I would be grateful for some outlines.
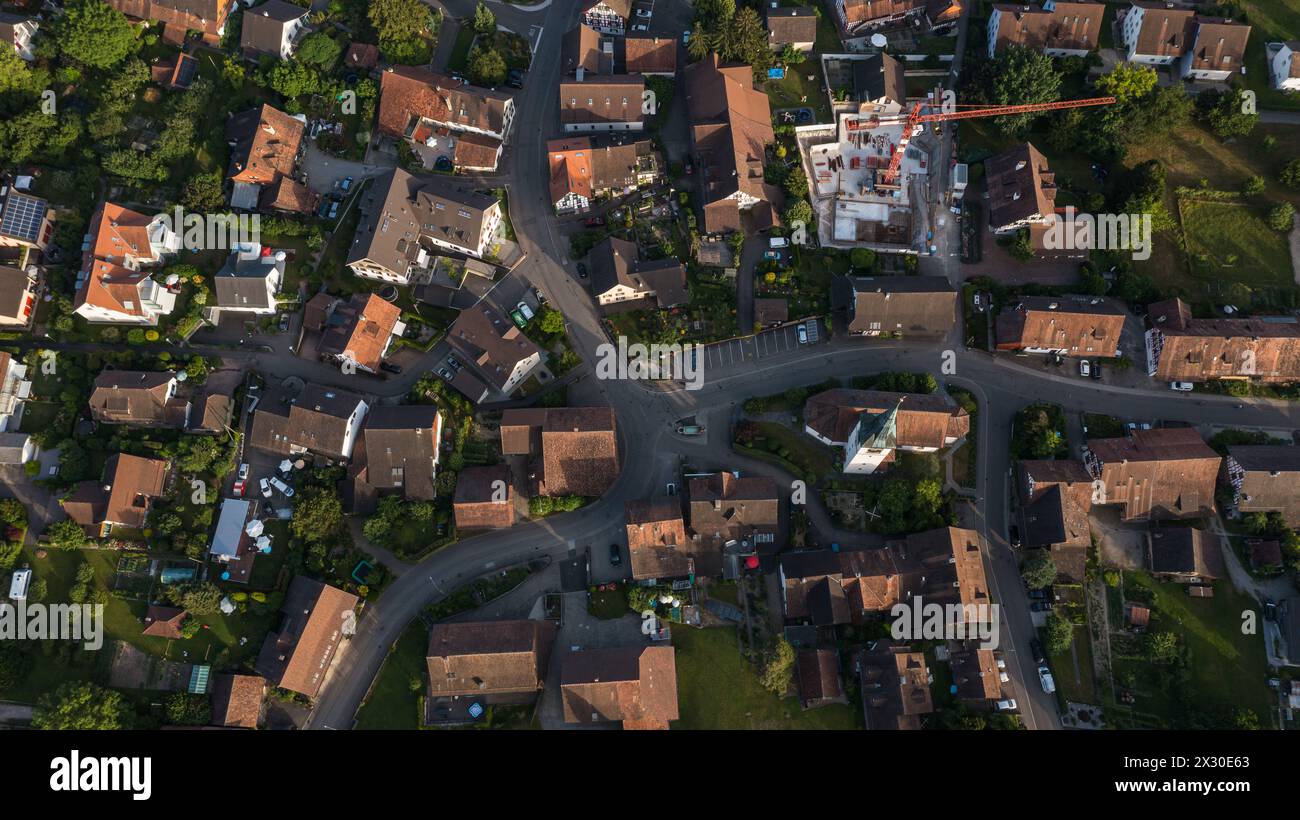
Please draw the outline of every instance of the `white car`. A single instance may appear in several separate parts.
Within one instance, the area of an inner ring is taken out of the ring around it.
[[[526,321],[531,321],[534,317],[534,313],[528,305],[522,300],[516,307],[523,316]]]
[[[286,497],[291,498],[295,493],[294,489],[282,481],[278,478],[271,478],[270,482],[272,486]]]
[[[1047,666],[1039,666],[1038,673],[1040,683],[1045,693],[1052,694],[1056,691],[1053,677]]]
[[[1015,699],[1009,698],[996,701],[995,708],[999,711],[1017,711],[1018,705]]]
[[[1171,390],[1182,392],[1188,392],[1192,391],[1194,387],[1193,383],[1184,381],[1169,382],[1169,386]]]
[[[270,484],[270,480],[267,478],[262,478],[259,483],[259,486],[263,497],[268,498],[272,496],[272,490]]]
[[[802,345],[808,343],[808,334],[806,324],[799,324],[796,329],[797,330],[798,342]]]
[[[242,463],[239,467],[237,475],[237,478],[241,480],[245,480],[249,477],[250,465],[247,463]]]
[[[1079,370],[1081,377],[1089,377],[1091,373],[1091,365],[1089,360],[1085,359],[1080,361]]]

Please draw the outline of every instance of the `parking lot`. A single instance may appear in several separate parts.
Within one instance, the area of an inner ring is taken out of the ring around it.
[[[710,344],[704,347],[701,355],[705,374],[727,370],[735,366],[773,356],[792,353],[801,347],[826,343],[828,336],[819,320],[810,320],[803,323],[787,325],[763,331],[753,336],[743,337]],[[805,325],[808,335],[806,345],[799,342],[798,325]]]

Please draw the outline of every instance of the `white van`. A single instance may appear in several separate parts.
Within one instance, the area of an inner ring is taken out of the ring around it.
[[[1169,386],[1171,390],[1183,392],[1188,392],[1192,391],[1194,387],[1193,383],[1184,381],[1169,382]]]
[[[769,239],[769,247],[773,249],[785,248],[790,245],[789,239],[785,237],[773,237]]]

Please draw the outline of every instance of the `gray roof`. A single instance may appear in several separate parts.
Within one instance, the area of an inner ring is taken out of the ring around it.
[[[216,529],[209,552],[213,557],[232,558],[238,556],[240,544],[244,536],[244,526],[249,517],[252,501],[247,499],[227,498],[223,500]]]
[[[253,256],[234,252],[214,278],[217,307],[266,308],[272,304],[268,293],[266,278],[277,271],[283,277],[285,261],[271,257]]]
[[[0,433],[0,464],[23,464],[23,451],[30,438],[27,434],[10,432]]]

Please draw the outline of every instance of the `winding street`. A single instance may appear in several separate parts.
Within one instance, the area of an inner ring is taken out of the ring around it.
[[[1009,443],[1013,414],[1030,401],[1046,399],[1062,405],[1069,417],[1081,411],[1115,412],[1130,418],[1183,420],[1199,426],[1224,425],[1300,429],[1300,406],[1283,402],[1171,394],[1170,390],[1115,387],[963,348],[959,329],[944,343],[877,342],[836,337],[829,342],[762,357],[746,356],[722,370],[706,371],[701,391],[647,382],[582,380],[570,388],[570,404],[609,404],[616,410],[623,468],[618,479],[600,500],[580,510],[461,540],[406,568],[377,601],[366,606],[353,637],[344,644],[305,728],[348,730],[394,641],[421,609],[474,578],[503,566],[542,556],[559,559],[622,530],[625,501],[660,494],[683,460],[706,469],[728,468],[744,461],[747,470],[790,480],[777,468],[740,459],[730,451],[729,428],[744,399],[826,380],[893,370],[930,371],[944,382],[968,389],[978,398],[978,482],[974,503],[961,502],[964,524],[983,533],[990,548],[984,559],[991,589],[1002,610],[1001,639],[1025,724],[1032,729],[1061,728],[1054,698],[1041,692],[1028,646],[1033,634],[1026,595],[1019,578],[1017,556],[1006,539],[1012,485]],[[587,363],[597,361],[597,347],[606,341],[592,298],[576,279],[548,199],[543,140],[560,132],[555,88],[559,78],[559,38],[578,18],[577,0],[555,0],[545,7],[517,7],[491,2],[503,27],[541,27],[525,90],[516,95],[516,126],[503,169],[515,233],[529,260],[520,269],[567,318],[572,344]],[[694,414],[711,432],[704,440],[679,438],[673,431],[675,421]],[[429,358],[397,380],[376,384],[375,392],[400,396],[433,359]],[[922,259],[923,272],[959,276],[958,268],[944,255]],[[444,4],[454,16],[471,13],[473,2],[452,0]],[[306,363],[324,381],[332,369]],[[275,370],[270,355],[261,366]]]

